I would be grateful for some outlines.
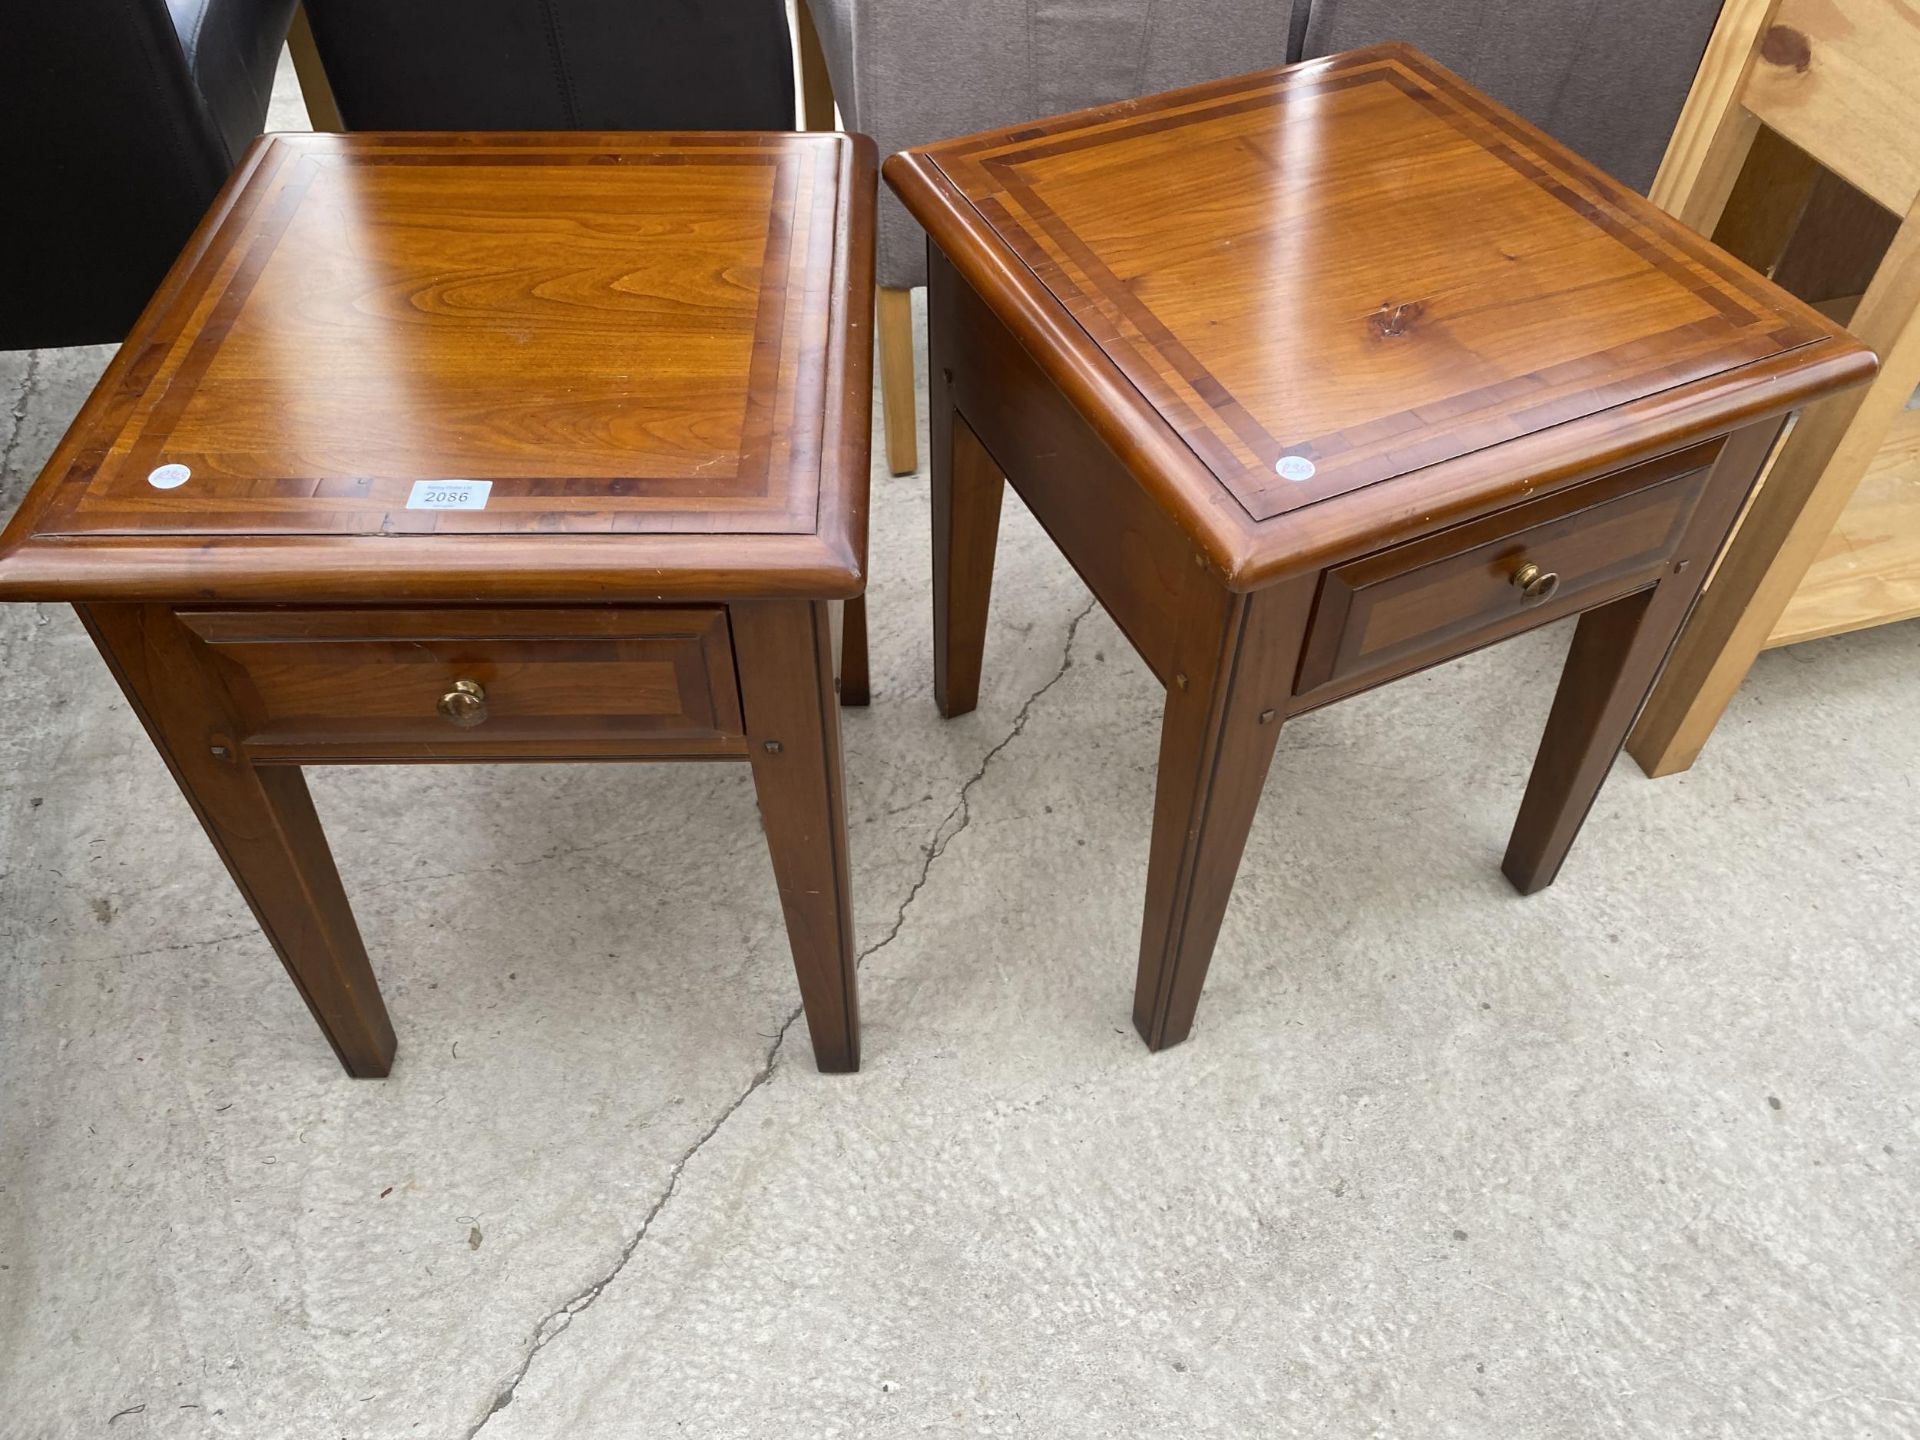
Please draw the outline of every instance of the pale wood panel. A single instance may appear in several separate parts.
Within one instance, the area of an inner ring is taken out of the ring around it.
[[[803,129],[811,131],[831,131],[837,129],[836,100],[823,48],[807,0],[795,0],[790,15],[790,24],[795,37],[800,83],[800,98]]]
[[[886,442],[889,470],[893,475],[911,474],[917,469],[917,407],[915,385],[911,290],[885,287],[877,292],[877,319]]]
[[[319,56],[306,10],[304,4],[295,10],[289,29],[287,43],[311,126],[315,132],[339,132],[345,129],[329,80]]]
[[[1629,743],[1629,750],[1650,776],[1685,770],[1693,763],[1760,650],[1767,644],[1803,576],[1820,551],[1920,378],[1920,209],[1910,212],[1854,317],[1853,332],[1881,355],[1882,369],[1866,389],[1828,399],[1808,409],[1783,444],[1755,501],[1736,532]]]
[[[1743,107],[1896,213],[1907,211],[1920,191],[1920,147],[1914,137],[1916,75],[1920,73],[1920,10],[1888,0],[1781,0],[1759,41],[1757,57],[1739,94]]]
[[[1806,574],[1769,639],[1770,648],[1920,615],[1920,410],[1908,409],[1897,419],[1854,496]]]
[[[1783,442],[1628,746],[1651,776],[1690,767],[1760,649],[1920,614],[1920,462],[1903,409],[1920,377],[1920,206],[1920,149],[1912,141],[1920,104],[1913,78],[1920,63],[1920,11],[1879,0],[1729,0],[1653,192],[1656,201],[1699,228],[1718,220],[1763,123],[1869,197],[1906,218],[1856,309],[1844,298],[1821,305],[1826,314],[1850,315],[1856,333],[1883,356],[1882,374],[1867,391],[1814,406]],[[1815,290],[1794,266],[1796,287],[1822,301],[1857,284],[1874,250],[1861,237],[1881,214],[1856,195],[1858,218],[1797,236],[1788,251],[1834,272]]]
[[[1775,0],[1726,0],[1648,198],[1699,232],[1710,234],[1734,186],[1759,124],[1736,101]]]
[[[1742,169],[1712,233],[1713,240],[1744,263],[1778,281],[1776,268],[1791,243],[1797,238],[1823,171],[1813,158],[1772,131],[1762,128],[1754,137]],[[1796,290],[1804,300],[1814,298]]]

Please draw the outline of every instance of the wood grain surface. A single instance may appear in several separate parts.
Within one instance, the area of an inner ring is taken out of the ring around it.
[[[1839,329],[1409,48],[1386,46],[941,144],[889,160],[886,175],[958,270],[1089,415],[1103,414],[1110,445],[1179,517],[1238,589],[1263,584],[1386,527],[1462,517],[1763,416],[1869,373],[1873,360]]]
[[[638,742],[670,751],[685,740],[729,740],[732,752],[745,753],[725,608],[599,607],[546,609],[180,611],[178,619],[235,673],[228,688],[247,724],[235,738],[253,755],[297,753],[309,761],[384,757],[410,741],[424,757],[459,760],[500,754],[503,742],[539,742],[552,752],[576,742]],[[480,687],[485,709],[469,729],[451,726],[435,703],[463,679]]]
[[[1515,621],[1539,625],[1591,606],[1598,592],[1632,589],[1656,579],[1680,541],[1718,447],[1708,443],[1332,569],[1326,574],[1297,686],[1303,696],[1334,682],[1378,681],[1459,653],[1462,640]],[[1533,602],[1515,585],[1514,576],[1528,563],[1555,577],[1552,593]]]
[[[0,593],[67,598],[294,598],[321,590],[336,599],[473,593],[477,571],[489,597],[659,598],[672,594],[857,594],[864,550],[866,469],[847,466],[851,431],[864,455],[871,360],[871,145],[842,135],[364,135],[268,136],[255,147],[130,338],[0,546]],[[484,509],[414,508],[417,484],[488,481]],[[184,466],[185,483],[157,489],[154,471]]]
[[[1800,581],[1767,642],[1770,647],[1784,645],[1920,615],[1920,409],[1906,409],[1896,418],[1886,441],[1873,458],[1862,481]]]
[[[1916,84],[1912,61],[1920,45],[1920,11],[1910,4],[1875,0],[1779,0],[1763,29],[1738,102],[1745,111],[1830,166],[1890,210],[1904,214],[1920,195],[1920,146],[1915,145],[1911,128]]]

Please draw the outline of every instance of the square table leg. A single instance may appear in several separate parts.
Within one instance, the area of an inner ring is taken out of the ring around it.
[[[1187,1037],[1285,715],[1318,577],[1308,575],[1253,594],[1230,594],[1197,569],[1186,590],[1161,734],[1145,910],[1133,1011],[1134,1025],[1152,1051],[1175,1045]]]
[[[1002,472],[970,426],[946,400],[943,386],[936,385],[930,431],[933,553],[934,665],[935,700],[942,716],[951,718],[971,712],[977,706],[1000,513],[1005,484]]]
[[[166,605],[79,605],[78,612],[345,1069],[356,1078],[387,1076],[395,1054],[395,1035],[322,829],[297,766],[251,764],[234,740],[240,732],[226,687]]]
[[[1534,894],[1553,882],[1659,671],[1685,610],[1671,583],[1617,599],[1580,616],[1502,868],[1521,894]]]
[[[728,607],[752,770],[818,1068],[824,1072],[853,1072],[859,1065],[857,996],[845,805],[828,601],[744,601]]]
[[[1744,498],[1752,491],[1781,426],[1777,419],[1750,425],[1728,437],[1715,462],[1715,474],[1664,574],[1655,585],[1585,612],[1580,618],[1502,867],[1521,894],[1534,894],[1553,882],[1629,733],[1646,704],[1680,632],[1707,581],[1718,548]]]
[[[859,595],[842,602],[840,670],[837,690],[841,705],[863,707],[871,703],[866,596]]]

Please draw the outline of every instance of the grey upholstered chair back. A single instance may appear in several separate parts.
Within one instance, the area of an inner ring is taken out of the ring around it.
[[[1643,192],[1650,186],[1720,11],[1722,0],[1312,0],[1301,58],[1330,54],[1387,39],[1401,39],[1428,53],[1623,182]]]
[[[883,154],[953,136],[1392,39],[1407,40],[1473,81],[1627,183],[1643,188],[1650,182],[1718,12],[1720,0],[809,0],[846,126],[874,136]],[[883,191],[878,282],[892,289],[925,283],[924,240],[909,216]]]

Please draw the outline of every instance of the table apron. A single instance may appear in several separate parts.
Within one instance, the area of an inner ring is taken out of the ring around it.
[[[1137,481],[1001,323],[936,250],[929,283],[929,330],[935,406],[945,399],[971,427],[1017,493],[1163,685],[1171,680],[1180,598],[1195,567],[1205,564],[1201,551]]]
[[[194,638],[230,698],[234,749],[258,763],[339,763],[742,758],[747,752],[726,607],[621,607],[464,609],[182,609],[174,617]]]

